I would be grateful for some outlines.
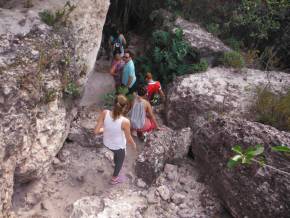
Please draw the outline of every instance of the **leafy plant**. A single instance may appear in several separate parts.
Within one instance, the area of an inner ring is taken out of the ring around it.
[[[282,152],[289,153],[290,155],[290,148],[286,146],[274,146],[276,147],[272,147],[272,151]]]
[[[265,163],[264,157],[260,157],[263,155],[265,148],[261,145],[256,145],[255,147],[251,146],[245,150],[242,149],[240,145],[235,145],[232,149],[236,154],[231,158],[230,159],[227,164],[228,167],[231,168],[238,166],[240,164],[245,164],[249,165],[253,163],[253,162],[258,164],[261,166],[266,167],[270,169],[285,175],[290,176],[290,173],[287,172],[272,166]],[[272,151],[279,152],[287,154],[290,154],[290,148],[286,146],[274,146],[276,147],[271,147]]]
[[[198,72],[207,69],[208,63],[204,60],[199,60],[198,56],[195,51],[192,50],[188,44],[184,39],[183,32],[181,29],[178,28],[172,33],[161,30],[157,30],[152,33],[152,41],[150,49],[146,52],[146,56],[139,58],[135,61],[137,70],[144,74],[149,71],[153,73],[154,78],[158,80],[165,85],[172,81],[176,76],[178,76],[194,72]]]
[[[260,155],[264,152],[264,147],[261,145],[257,145],[254,147],[249,147],[247,150],[243,151],[240,145],[237,145],[232,148],[232,150],[237,154],[234,156],[228,161],[227,166],[230,168],[237,166],[239,164],[251,164],[254,158]],[[257,161],[261,164],[263,164],[263,162],[261,160]]]
[[[239,52],[235,51],[230,51],[228,52],[224,52],[224,53],[220,60],[222,64],[229,67],[240,68],[244,67],[245,66],[245,62],[243,57]]]

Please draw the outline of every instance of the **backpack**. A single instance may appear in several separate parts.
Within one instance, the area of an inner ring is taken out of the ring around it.
[[[114,38],[112,43],[113,45],[113,53],[118,53],[116,52],[121,53],[122,42],[121,41],[119,36],[116,38]]]

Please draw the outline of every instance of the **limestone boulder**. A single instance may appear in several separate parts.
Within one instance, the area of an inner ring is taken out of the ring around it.
[[[190,128],[185,128],[179,131],[174,131],[168,127],[164,129],[150,134],[146,143],[144,149],[137,159],[136,162],[135,170],[138,177],[143,179],[147,184],[151,185],[158,176],[163,169],[166,163],[174,160],[175,159],[182,158],[188,154],[190,143],[191,145],[191,138],[192,134]]]
[[[84,218],[93,217],[97,218],[110,217],[114,218],[121,217],[125,217],[132,218],[139,217],[140,213],[146,208],[145,198],[138,195],[138,193],[131,190],[127,190],[127,191],[123,193],[119,193],[118,191],[113,191],[113,195],[108,197],[104,196],[99,197],[95,196],[85,197],[78,200],[73,204],[73,210],[69,218]]]
[[[40,19],[39,12],[49,10],[53,13],[66,7],[66,1],[48,0],[50,1],[32,1],[33,5],[26,9],[23,1],[8,1],[1,3],[0,14],[0,114],[1,121],[0,128],[0,216],[7,217],[10,209],[14,182],[27,182],[39,178],[46,173],[54,157],[60,150],[68,134],[70,124],[76,113],[77,99],[75,93],[81,93],[82,86],[86,80],[86,75],[92,71],[102,35],[102,29],[110,1],[92,0],[78,0],[70,1],[72,10],[62,22],[52,27],[47,25]]]
[[[284,145],[290,147],[290,133],[279,131],[272,127],[261,124],[227,116],[228,117],[218,117],[201,125],[197,122],[192,124],[194,133],[192,141],[192,150],[198,161],[200,170],[209,177],[206,181],[208,181],[233,216],[234,217],[255,217],[259,218],[266,217],[279,217],[284,218],[289,217],[290,203],[289,205],[290,193],[290,183],[289,172],[290,157],[285,154],[271,151],[271,146]],[[243,149],[260,144],[266,148],[264,154],[266,164],[278,169],[285,171],[285,173],[274,170],[266,166],[264,167],[254,163],[249,165],[242,165],[230,170],[227,166],[228,160],[234,155],[230,148],[236,145],[240,145]]]
[[[250,69],[245,69],[239,70],[217,67],[219,68],[209,68],[206,72],[184,76],[176,79],[168,90],[166,106],[166,115],[168,125],[175,128],[181,128],[189,126],[195,121],[198,116],[208,116],[209,113],[214,112],[218,114],[226,114],[237,117],[242,117],[250,120],[254,119],[254,114],[252,108],[257,96],[257,90],[267,87],[276,93],[285,92],[290,86],[290,74],[272,71],[268,72]]]
[[[205,58],[210,63],[223,52],[232,50],[227,46],[219,39],[196,23],[188,21],[180,17],[176,17],[171,13],[163,9],[161,9],[156,11],[152,12],[151,17],[155,24],[159,28],[163,28],[170,31],[174,32],[178,28],[183,30],[184,35],[185,39],[193,49],[199,52],[201,58]]]

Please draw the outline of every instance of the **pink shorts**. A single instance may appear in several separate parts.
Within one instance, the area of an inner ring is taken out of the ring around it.
[[[156,127],[156,126],[154,122],[148,118],[146,116],[145,121],[145,123],[143,128],[141,129],[137,129],[137,132],[149,132],[157,128]]]

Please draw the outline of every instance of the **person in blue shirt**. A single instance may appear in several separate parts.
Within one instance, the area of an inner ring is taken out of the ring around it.
[[[131,94],[135,91],[136,87],[136,82],[135,67],[132,58],[132,53],[129,51],[125,51],[123,58],[125,62],[125,67],[124,65],[122,76],[122,85],[128,88],[129,89],[129,93],[127,94]]]

